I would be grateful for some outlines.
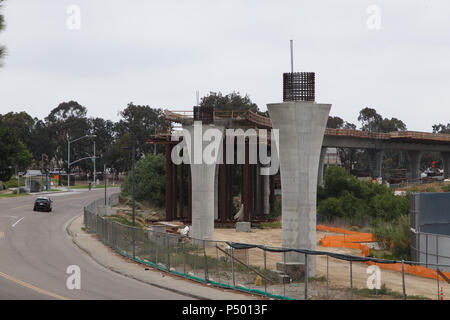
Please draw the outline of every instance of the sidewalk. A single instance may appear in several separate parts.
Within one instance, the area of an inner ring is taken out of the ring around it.
[[[67,227],[67,231],[72,238],[73,242],[99,264],[115,272],[158,287],[199,299],[208,300],[254,300],[265,299],[262,297],[209,286],[197,282],[172,275],[132,261],[120,255],[97,239],[97,237],[82,230],[83,224],[83,216],[81,215],[73,220]]]

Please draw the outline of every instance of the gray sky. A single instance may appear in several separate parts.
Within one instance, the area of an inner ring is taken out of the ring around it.
[[[316,102],[332,103],[331,113],[356,124],[359,110],[366,106],[374,108],[385,117],[395,117],[405,121],[409,130],[430,131],[433,124],[450,122],[450,0],[383,1],[379,0],[304,1],[246,0],[162,1],[140,0],[7,0],[3,9],[8,28],[0,36],[0,43],[7,46],[8,54],[0,71],[0,113],[25,111],[42,119],[62,101],[76,100],[88,109],[88,116],[97,116],[116,121],[121,110],[130,102],[175,110],[192,110],[197,89],[202,97],[211,91],[247,93],[262,110],[266,110],[266,104],[282,101],[282,72],[290,72],[289,40],[294,39],[294,71],[316,71]],[[71,30],[67,26],[67,20],[73,16],[66,11],[71,4],[81,8],[81,29]],[[380,9],[379,21],[373,11],[366,12],[371,4]],[[373,19],[380,22],[380,29],[370,29],[367,25],[374,26]]]

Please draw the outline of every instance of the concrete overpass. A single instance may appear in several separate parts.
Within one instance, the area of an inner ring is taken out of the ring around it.
[[[450,134],[444,134],[410,131],[403,131],[384,133],[376,133],[358,130],[346,129],[336,129],[326,128],[323,140],[322,148],[333,147],[342,148],[369,149],[369,159],[371,175],[376,178],[381,176],[382,160],[384,150],[401,150],[407,153],[410,165],[411,180],[420,180],[420,161],[424,152],[437,152],[441,155],[444,166],[444,178],[449,178],[450,168]],[[226,128],[250,128],[271,129],[273,125],[269,117],[262,116],[250,111],[233,111],[213,111],[212,117],[211,121],[216,125],[222,126]],[[192,125],[194,118],[193,111],[172,111],[166,110],[165,113],[167,120],[187,125]],[[319,184],[323,179],[323,166],[324,152],[322,152],[319,170]]]

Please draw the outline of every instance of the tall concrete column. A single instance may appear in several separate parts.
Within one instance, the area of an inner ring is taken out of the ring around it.
[[[327,150],[326,146],[321,148],[319,163],[318,180],[318,185],[323,186],[324,182],[324,161]]]
[[[264,206],[264,215],[268,215],[270,212],[270,204],[269,200],[270,192],[270,185],[269,176],[267,175],[265,175],[261,177],[264,181],[264,192],[263,196]]]
[[[218,193],[219,187],[219,165],[216,165],[215,168],[214,187],[214,219],[217,220],[219,216],[219,211],[218,207],[219,199],[219,191]]]
[[[448,179],[450,176],[450,152],[441,152],[441,156],[443,161],[444,179]]]
[[[382,150],[374,149],[368,149],[369,165],[370,174],[372,178],[377,178],[381,177],[382,162],[383,156],[383,152]]]
[[[409,162],[409,167],[412,181],[420,181],[421,176],[420,175],[420,166],[422,154],[423,153],[421,151],[411,150],[408,151],[407,151]]]
[[[324,133],[331,105],[327,104],[320,104],[310,101],[294,101],[267,105],[272,122],[273,128],[279,130],[279,143],[278,147],[279,153],[282,190],[282,246],[288,248],[309,249],[313,251],[316,247],[316,198],[319,162]],[[285,263],[294,264],[304,264],[304,255],[296,253],[287,253]],[[308,271],[310,276],[315,276],[315,256],[309,255],[308,260]]]
[[[194,162],[194,148],[198,147],[194,141],[194,126],[186,125],[182,127],[189,132],[192,140],[191,143],[191,148],[187,150],[190,156],[191,161],[190,165],[191,171],[191,178],[192,188],[191,192],[192,202],[192,237],[196,239],[214,239],[214,221],[216,209],[216,172],[217,163],[208,164],[203,161],[199,164]],[[212,128],[219,129],[223,134],[223,126],[207,125],[203,124],[201,135],[207,130]],[[211,143],[208,141],[202,141],[201,149],[205,151],[205,147]],[[220,143],[220,148],[222,148],[222,143]]]

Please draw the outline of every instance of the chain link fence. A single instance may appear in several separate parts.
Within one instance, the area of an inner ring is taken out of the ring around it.
[[[206,284],[228,289],[233,289],[276,299],[426,299],[443,299],[444,292],[450,292],[449,275],[441,270],[450,266],[428,263],[425,269],[423,263],[402,261],[386,260],[320,251],[281,248],[221,241],[202,240],[155,230],[134,227],[122,224],[107,218],[103,213],[109,211],[105,208],[103,199],[92,203],[84,208],[84,223],[88,231],[97,235],[100,240],[124,256],[151,267]],[[118,203],[118,196],[114,195],[107,200],[107,207]],[[308,269],[308,263],[314,263],[316,272],[313,276]],[[287,256],[292,261],[305,261],[301,264],[288,263]],[[417,275],[424,270],[422,278]]]

